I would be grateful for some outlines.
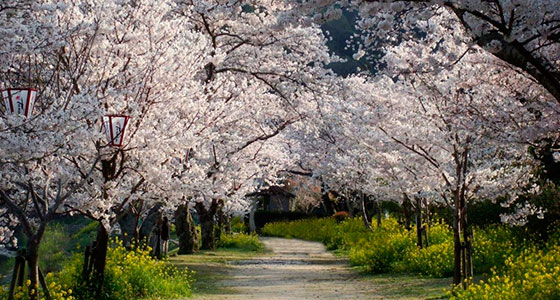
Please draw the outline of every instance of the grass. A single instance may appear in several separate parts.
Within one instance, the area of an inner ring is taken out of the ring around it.
[[[221,286],[217,283],[231,278],[229,274],[233,268],[229,263],[248,259],[263,255],[267,252],[256,252],[233,248],[219,248],[214,251],[199,251],[198,253],[189,255],[173,255],[169,258],[169,262],[178,267],[185,267],[195,272],[194,276],[195,280],[192,286],[193,295],[201,296],[205,296],[227,294],[235,293],[233,289]]]
[[[382,299],[397,299],[401,300],[418,299],[446,299],[445,293],[450,287],[452,282],[452,278],[429,278],[416,275],[400,274],[386,274],[366,275],[362,274],[361,278],[371,283],[376,289],[376,296]]]

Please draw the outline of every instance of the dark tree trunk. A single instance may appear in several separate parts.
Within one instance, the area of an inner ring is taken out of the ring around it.
[[[26,245],[26,252],[25,257],[27,262],[28,268],[28,278],[31,284],[28,288],[29,290],[29,300],[35,300],[39,299],[39,270],[38,265],[39,243],[40,239],[34,237],[28,241]]]
[[[129,211],[127,211],[118,221],[121,231],[121,237],[124,246],[128,249],[130,249],[133,240],[137,238],[137,234],[138,230],[137,226],[138,222],[138,219],[136,215]]]
[[[416,222],[417,242],[417,246],[422,249],[423,248],[422,231],[422,200],[419,196],[415,197],[416,203]]]
[[[144,242],[149,243],[148,238],[150,235],[156,224],[159,213],[161,206],[160,204],[156,204],[153,208],[150,209],[146,217],[145,217],[139,230],[139,237],[140,241]]]
[[[108,245],[109,241],[109,233],[105,227],[101,223],[98,225],[97,236],[95,242],[95,248],[92,255],[91,259],[93,260],[93,280],[92,284],[94,288],[96,297],[98,299],[100,299],[103,291],[104,274],[107,256]]]
[[[224,230],[227,235],[232,234],[232,227],[231,220],[232,218],[230,214],[225,214],[224,217],[224,223],[225,221]]]
[[[328,191],[325,183],[321,183],[321,197],[322,203],[325,209],[325,211],[327,216],[332,216],[335,212],[335,207],[333,201],[330,199]]]
[[[404,194],[403,192],[403,205],[402,203],[403,211],[403,215],[405,228],[409,231],[412,229],[411,222],[412,214],[411,203],[410,199],[405,192]]]
[[[378,200],[374,200],[373,202],[374,210],[376,217],[376,222],[377,228],[380,228],[382,225],[382,211],[381,206]]]
[[[370,221],[369,222],[370,218],[368,215],[367,210],[367,205],[366,196],[363,194],[365,193],[360,193],[361,203],[360,208],[361,206],[361,213],[363,222],[367,229],[371,231],[372,229],[372,227]]]
[[[459,285],[462,280],[461,264],[462,258],[462,251],[460,235],[461,230],[460,225],[460,205],[459,196],[457,192],[455,192],[454,199],[454,204],[455,204],[453,216],[453,228],[454,250],[454,260],[453,285]]]
[[[463,274],[463,288],[467,289],[468,283],[467,281],[471,279],[473,275],[472,254],[472,233],[468,224],[467,219],[467,211],[466,200],[463,194],[461,194],[460,202],[461,204],[460,217],[460,221],[462,232],[463,237],[462,248],[462,260],[463,268],[462,266]]]
[[[188,204],[183,204],[178,207],[175,213],[175,221],[176,231],[178,236],[179,242],[179,254],[192,254],[198,250],[198,237],[195,225],[191,215],[188,208]]]
[[[209,214],[199,215],[201,230],[201,249],[206,250],[215,250],[215,234],[213,216]]]
[[[224,205],[223,201],[219,200],[215,215],[216,222],[214,228],[214,234],[215,244],[216,244],[220,241],[222,233],[223,233],[225,224],[225,215],[223,209]]]
[[[209,208],[207,209],[204,204],[200,202],[196,203],[195,207],[199,216],[199,221],[201,229],[201,245],[200,249],[209,250],[215,250],[215,241],[214,218],[218,205],[218,200],[213,199]]]

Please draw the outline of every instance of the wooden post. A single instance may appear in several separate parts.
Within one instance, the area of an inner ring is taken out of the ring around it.
[[[24,283],[25,269],[25,259],[23,255],[22,256],[20,259],[18,277],[18,286],[23,287]]]
[[[52,298],[48,290],[48,285],[47,285],[44,277],[40,269],[38,269],[39,276],[39,280],[43,288],[43,293],[44,291],[46,300],[52,300]]]
[[[23,261],[22,263],[23,257],[18,255],[15,260],[15,262],[11,280],[9,293],[8,296],[8,300],[13,300],[13,296],[15,289],[16,283],[19,277],[20,267],[20,265],[26,263]]]
[[[84,256],[84,261],[82,269],[82,280],[85,284],[88,281],[89,275],[88,271],[90,263],[89,264],[90,256],[90,251],[91,247],[90,246],[86,246]]]

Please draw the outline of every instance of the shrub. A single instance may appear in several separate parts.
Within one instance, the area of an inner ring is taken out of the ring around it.
[[[322,242],[324,242],[328,249],[335,250],[333,249],[349,250],[356,245],[362,244],[369,231],[364,225],[362,221],[358,218],[349,218],[338,224],[336,224],[331,221],[323,223],[325,233]]]
[[[77,299],[72,295],[73,291],[68,286],[64,286],[60,284],[55,281],[56,279],[53,275],[53,273],[49,273],[46,277],[45,280],[49,289],[50,296],[54,300],[73,300]],[[20,287],[16,287],[14,294],[14,300],[25,300],[29,299],[28,293],[28,289],[32,281],[27,280],[24,286]],[[9,287],[0,285],[0,299],[9,299]],[[45,297],[42,289],[39,290],[39,295],[42,300]]]
[[[332,240],[333,235],[336,231],[336,221],[331,218],[324,218],[320,219],[314,218],[310,218],[291,222],[285,221],[266,224],[262,231],[263,235],[293,238],[297,238],[307,240],[317,241],[327,243]]]
[[[104,291],[102,299],[123,300],[142,298],[175,298],[190,295],[192,277],[186,269],[179,269],[163,261],[156,260],[150,256],[150,249],[138,249],[131,251],[126,250],[120,241],[116,240],[113,246],[108,249],[104,283]],[[61,272],[55,276],[63,286],[70,286],[78,300],[95,299],[88,288],[81,282],[83,259],[83,255],[77,254]]]
[[[451,299],[466,299],[470,300],[485,299],[507,300],[526,299],[547,300],[560,299],[560,247],[553,245],[549,250],[541,250],[534,247],[523,250],[520,256],[511,255],[505,262],[505,267],[500,271],[494,270],[491,277],[485,282],[471,286],[466,290],[462,290],[458,289],[454,291],[456,295]]]
[[[243,233],[247,232],[248,229],[247,229],[243,219],[242,217],[235,217],[231,219],[231,228],[233,232],[239,233]]]
[[[450,239],[438,244],[431,245],[422,249],[416,249],[407,252],[404,259],[404,263],[406,267],[406,271],[418,273],[434,277],[445,277],[453,275],[453,241]]]
[[[218,243],[218,247],[225,248],[231,248],[249,251],[261,251],[264,249],[264,245],[261,243],[256,234],[236,233],[238,234],[226,235],[222,235],[220,240]]]
[[[279,211],[264,211],[260,210],[255,212],[254,219],[255,217],[255,223],[258,232],[267,224],[269,223],[283,221],[292,221],[304,219],[310,217],[306,214],[301,212],[295,212],[287,211],[289,212]]]
[[[415,247],[413,235],[398,224],[394,218],[389,218],[384,221],[383,226],[375,229],[371,232],[367,232],[366,238],[355,243],[351,248],[349,254],[349,258],[352,265],[362,266],[367,272],[378,273],[389,272],[402,261],[406,253]]]

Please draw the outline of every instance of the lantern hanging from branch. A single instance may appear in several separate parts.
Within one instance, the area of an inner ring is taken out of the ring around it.
[[[2,96],[6,111],[6,113],[11,114],[18,114],[23,115],[28,118],[32,113],[37,93],[37,89],[27,88],[11,88],[9,89],[5,89],[1,91]]]
[[[109,146],[122,147],[125,134],[125,130],[129,120],[130,116],[120,115],[108,115],[103,117],[104,125],[105,132],[107,136]]]

